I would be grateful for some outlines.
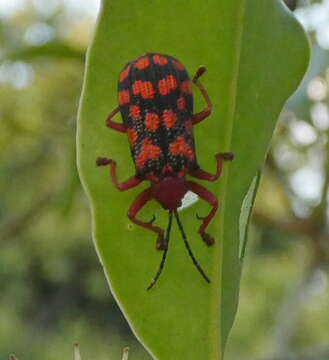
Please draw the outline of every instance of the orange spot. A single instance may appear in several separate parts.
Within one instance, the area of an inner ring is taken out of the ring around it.
[[[120,77],[119,78],[121,82],[125,80],[127,77],[129,73],[131,66],[132,65],[128,65],[120,74]]]
[[[173,63],[175,68],[179,70],[185,70],[184,66],[179,62],[174,60]]]
[[[184,97],[182,96],[178,98],[177,101],[177,106],[178,110],[182,111],[186,109],[186,102]]]
[[[189,80],[186,80],[181,83],[180,88],[182,92],[187,94],[191,94],[192,92],[191,84]]]
[[[127,132],[129,142],[131,146],[134,146],[137,140],[138,135],[136,130],[134,129],[128,129]]]
[[[164,122],[166,128],[168,129],[173,127],[176,121],[176,114],[171,110],[164,110],[162,116],[162,118]]]
[[[135,157],[135,161],[138,168],[143,168],[145,164],[148,159],[147,154],[145,152],[141,151],[141,153]]]
[[[176,155],[183,155],[187,157],[192,160],[193,158],[194,160],[194,154],[193,150],[186,142],[183,136],[179,136],[181,137],[177,137],[175,141],[169,145],[169,150],[171,154]]]
[[[153,87],[152,82],[149,81],[145,81],[144,83],[143,81],[143,85],[141,93],[142,97],[146,99],[150,99],[154,97],[154,91]]]
[[[176,78],[172,75],[168,75],[163,79],[159,80],[158,85],[159,91],[161,95],[166,95],[170,93],[171,91],[177,87],[177,83]]]
[[[176,79],[173,75],[169,75],[166,77],[166,81],[170,89],[175,89],[177,87],[177,83]]]
[[[168,87],[165,79],[161,79],[163,80],[159,80],[158,85],[159,91],[161,95],[167,95],[170,91]]]
[[[140,95],[145,99],[152,99],[154,96],[154,91],[153,86],[151,81],[145,81],[137,80],[133,83],[132,87],[134,95],[142,94]]]
[[[145,119],[145,125],[149,131],[154,131],[158,128],[160,121],[159,117],[156,113],[152,112],[148,113],[147,112]]]
[[[121,105],[126,104],[130,102],[130,95],[128,90],[122,90],[118,92],[119,104]]]
[[[154,63],[158,64],[159,65],[164,65],[168,63],[168,60],[163,56],[158,55],[154,55],[153,58]]]
[[[136,80],[132,85],[133,94],[136,95],[140,94],[141,92],[141,90],[143,82],[140,80]]]
[[[140,107],[136,105],[131,105],[129,109],[129,113],[132,119],[134,120],[138,120],[140,117]]]
[[[134,66],[138,69],[140,70],[144,69],[148,67],[150,63],[150,61],[148,57],[141,57],[135,64]]]
[[[143,144],[139,155],[137,155],[135,159],[136,163],[139,168],[143,168],[147,160],[154,160],[158,159],[161,153],[161,148],[153,144],[152,143],[149,139],[144,139]]]

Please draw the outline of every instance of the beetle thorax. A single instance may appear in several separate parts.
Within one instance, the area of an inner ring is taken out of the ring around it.
[[[153,197],[162,205],[164,209],[173,210],[179,208],[182,204],[182,200],[184,196],[188,190],[185,178],[177,176],[167,176],[155,182],[151,181],[151,189]]]

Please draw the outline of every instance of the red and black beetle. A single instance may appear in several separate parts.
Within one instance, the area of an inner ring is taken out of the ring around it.
[[[177,210],[181,206],[184,195],[190,190],[209,203],[212,208],[207,216],[197,218],[202,221],[198,231],[206,245],[211,246],[215,241],[206,231],[207,226],[217,211],[218,203],[217,197],[197,183],[186,179],[187,174],[198,179],[210,181],[216,181],[221,173],[224,160],[233,160],[233,154],[229,152],[216,154],[217,169],[215,174],[208,173],[199,167],[196,157],[193,131],[193,127],[210,115],[212,108],[211,100],[198,78],[206,71],[205,67],[199,67],[192,81],[199,89],[207,104],[206,108],[197,114],[193,114],[193,99],[191,82],[184,66],[176,59],[170,56],[156,53],[148,53],[128,63],[120,72],[118,86],[118,99],[119,105],[111,112],[106,121],[107,126],[117,131],[127,134],[136,171],[136,175],[121,183],[118,182],[116,174],[116,161],[106,158],[97,158],[97,166],[110,165],[110,175],[114,184],[121,192],[136,186],[145,180],[150,181],[150,187],[140,193],[127,211],[129,219],[136,224],[156,233],[157,237],[156,248],[164,251],[158,272],[147,289],[152,288],[161,274],[167,254],[169,237],[173,214],[175,217],[189,254],[198,270],[207,282],[210,281],[196,260],[187,241]],[[150,199],[156,199],[164,209],[169,210],[169,221],[166,233],[160,227],[153,225],[155,217],[146,223],[135,216]],[[113,122],[113,118],[120,111],[124,123]]]

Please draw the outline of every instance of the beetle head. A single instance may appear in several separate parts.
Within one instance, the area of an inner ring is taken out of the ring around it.
[[[163,178],[156,182],[151,182],[151,188],[153,197],[162,205],[164,209],[170,210],[174,210],[178,208],[182,205],[182,200],[188,189],[185,178],[176,176],[168,176]]]

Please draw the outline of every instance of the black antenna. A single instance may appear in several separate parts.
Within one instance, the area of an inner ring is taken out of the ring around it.
[[[209,283],[210,283],[210,280],[205,273],[199,264],[194,256],[191,248],[189,244],[181,222],[179,218],[177,210],[174,211],[174,212],[177,223],[183,238],[185,246],[195,266],[204,279]]]
[[[166,236],[165,240],[166,246],[165,251],[164,249],[162,259],[161,261],[158,270],[156,274],[152,280],[150,284],[147,288],[147,290],[149,290],[155,285],[161,274],[164,267],[165,262],[168,251],[169,245],[170,234],[172,222],[172,211],[169,211],[169,217],[168,224],[166,232]]]

